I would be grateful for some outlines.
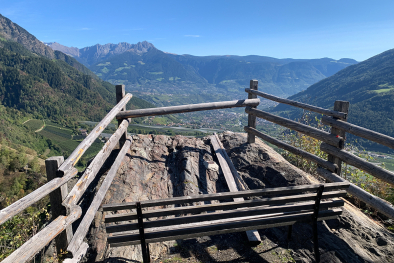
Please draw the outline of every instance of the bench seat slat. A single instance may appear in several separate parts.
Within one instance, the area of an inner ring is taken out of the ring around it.
[[[276,206],[251,208],[227,211],[204,214],[186,216],[145,222],[143,227],[148,230],[149,228],[192,223],[202,222],[206,221],[247,216],[269,215],[275,213],[292,212],[306,210],[313,210],[315,203],[313,202],[304,202],[306,203],[288,205],[280,206]],[[135,230],[139,228],[137,223],[132,223],[130,224],[126,224],[110,226],[106,226],[106,233],[112,233]],[[322,201],[320,205],[320,209],[322,210],[335,207],[339,207],[344,205],[344,200],[335,200],[333,201]]]
[[[296,194],[304,192],[309,191],[315,192],[321,184],[314,184],[312,185],[307,185],[284,187],[268,188],[256,190],[252,190],[236,192],[227,192],[223,193],[207,194],[191,196],[175,197],[166,199],[152,200],[141,201],[141,205],[143,208],[157,206],[163,206],[168,205],[189,203],[202,201],[219,200],[243,197],[243,198],[256,196],[277,195]],[[102,206],[103,211],[114,211],[119,210],[132,209],[136,208],[136,202],[129,202],[131,203],[107,204]],[[329,183],[325,184],[324,192],[339,190],[343,189],[344,190],[349,187],[349,183],[339,182],[341,183]]]
[[[253,217],[250,219],[242,219],[238,218],[230,220],[226,223],[219,224],[212,222],[202,223],[202,225],[197,227],[183,226],[173,226],[173,229],[162,231],[145,232],[145,238],[147,243],[159,242],[169,240],[191,238],[199,236],[212,235],[236,232],[245,231],[253,229],[262,229],[295,224],[297,222],[310,221],[314,211],[309,212],[303,212],[294,214],[278,216],[266,218]],[[138,233],[133,235],[129,235],[108,237],[107,241],[112,247],[116,246],[133,245],[140,244],[139,235]],[[342,213],[342,209],[334,209],[319,212],[318,221],[335,218]]]
[[[143,218],[148,218],[182,214],[197,213],[208,211],[223,210],[236,209],[249,207],[253,207],[265,205],[279,205],[289,203],[315,200],[316,194],[314,193],[310,194],[306,194],[289,196],[276,197],[259,199],[255,200],[249,200],[233,202],[229,202],[216,204],[211,204],[195,206],[187,206],[172,208],[165,209],[153,210],[144,211]],[[109,215],[105,217],[105,223],[124,221],[127,221],[137,219],[137,213],[125,213],[121,214]],[[322,198],[322,199],[326,199],[346,196],[346,190],[339,190],[341,191],[324,192]]]

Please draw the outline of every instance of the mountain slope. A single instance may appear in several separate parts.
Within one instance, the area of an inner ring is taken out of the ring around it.
[[[28,32],[25,29],[14,23],[9,19],[5,17],[0,14],[0,40],[11,40],[16,42],[24,46],[28,50],[51,59],[55,59],[54,51],[50,48],[44,44]]]
[[[392,136],[394,136],[394,74],[394,48],[362,62],[348,67],[340,71],[334,75],[319,82],[313,85],[306,90],[288,98],[290,99],[300,101],[326,108],[331,108],[336,100],[350,101],[350,108],[348,121],[357,125]],[[287,114],[295,118],[299,111],[292,109],[285,105],[278,105],[273,111],[287,111]]]

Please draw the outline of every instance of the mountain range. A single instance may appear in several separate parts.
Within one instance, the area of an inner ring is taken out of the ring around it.
[[[185,100],[196,102],[203,102],[221,99],[240,99],[245,97],[244,89],[248,84],[250,79],[259,79],[260,89],[271,94],[286,97],[296,93],[350,65],[357,64],[354,59],[344,59],[336,60],[328,58],[316,59],[280,59],[269,57],[252,55],[248,56],[203,56],[181,55],[167,53],[157,49],[150,43],[145,41],[135,44],[122,43],[116,44],[97,45],[80,49],[67,47],[57,43],[47,43],[47,45],[55,50],[59,50],[73,57],[86,66],[104,80],[114,84],[125,84],[128,90],[157,105],[178,104]]]

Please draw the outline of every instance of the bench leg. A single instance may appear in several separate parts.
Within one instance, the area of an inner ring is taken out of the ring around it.
[[[318,241],[317,223],[317,222],[318,221],[313,221],[313,241],[314,245],[315,259],[317,263],[321,262],[320,261],[320,255]]]
[[[289,242],[291,238],[293,225],[289,225],[288,229],[288,233],[287,240]]]
[[[141,204],[142,203],[138,202],[137,201],[136,206],[138,221],[139,230],[141,245],[141,247],[143,259],[143,263],[150,263],[150,256],[149,249],[149,245],[150,244],[146,243],[144,232],[143,220]]]

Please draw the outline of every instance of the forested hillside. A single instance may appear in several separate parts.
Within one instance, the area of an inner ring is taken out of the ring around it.
[[[319,82],[313,85],[306,90],[290,97],[290,99],[304,102],[326,108],[332,108],[335,100],[342,100],[350,102],[349,116],[348,121],[355,124],[387,135],[394,136],[394,74],[394,48],[357,64],[350,66],[340,71],[334,75]],[[300,117],[300,111],[285,105],[278,105],[273,111],[279,111],[293,118]],[[373,146],[368,141],[362,141],[365,146]]]

